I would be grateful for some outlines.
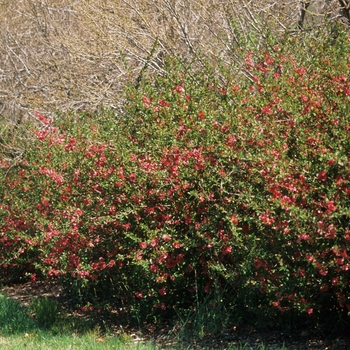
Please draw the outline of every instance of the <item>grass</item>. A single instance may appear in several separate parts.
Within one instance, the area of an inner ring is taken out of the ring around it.
[[[169,349],[194,349],[193,345],[184,344],[180,342],[175,345],[163,346],[159,346],[149,342],[137,342],[131,335],[125,334],[114,335],[111,333],[102,333],[98,327],[85,320],[68,317],[66,313],[61,308],[57,301],[46,297],[32,299],[29,308],[24,307],[17,301],[0,294],[0,348],[8,350],[13,349],[25,349],[32,350],[48,349],[52,350],[59,349],[114,349],[151,350],[168,348]],[[228,350],[234,350],[253,349],[248,345],[242,344],[238,346],[224,347]],[[259,350],[266,350],[269,348],[262,345],[253,348]],[[210,349],[210,347],[200,347],[203,349]],[[286,349],[282,346],[281,350]]]
[[[159,347],[150,343],[146,344],[141,343],[125,342],[116,337],[104,338],[97,337],[96,335],[90,334],[82,336],[69,335],[53,336],[46,332],[40,332],[35,334],[14,335],[6,337],[0,337],[0,348],[8,350],[28,349],[29,350],[44,350],[79,349],[90,350],[99,349],[118,349],[122,350],[126,349],[135,350],[154,350],[163,349],[166,347]],[[224,347],[228,350],[246,350],[250,349],[261,350],[268,350],[269,348],[262,345],[255,347],[251,347],[247,345],[238,345],[240,346]],[[181,349],[195,349],[190,345],[178,345],[176,346],[169,346],[168,349],[180,350]],[[284,347],[280,348],[273,347],[273,349],[287,350]],[[210,349],[208,346],[202,349]]]
[[[20,349],[37,350],[44,350],[79,349],[90,350],[101,349],[118,349],[122,350],[130,349],[134,350],[138,349],[143,350],[147,350],[164,349],[151,344],[133,343],[124,343],[115,337],[101,340],[93,336],[86,335],[84,336],[50,336],[46,334],[29,335],[26,337],[12,336],[4,338],[0,337],[0,345],[1,349],[12,349],[16,350]],[[254,348],[243,345],[231,347],[225,349],[229,350],[246,350],[250,349],[261,350],[268,350],[269,348],[262,345]],[[193,349],[193,346],[177,346],[175,347],[171,347],[171,349]],[[279,348],[273,347],[275,350]],[[208,350],[211,348],[203,348]],[[287,348],[280,348],[282,350]]]
[[[1,349],[34,349],[38,350],[41,349],[45,350],[50,349],[87,349],[145,349],[155,349],[155,347],[151,345],[125,343],[117,337],[103,338],[100,337],[96,334],[87,334],[79,336],[77,335],[53,335],[46,331],[41,331],[34,333],[18,334],[0,338],[0,345]]]

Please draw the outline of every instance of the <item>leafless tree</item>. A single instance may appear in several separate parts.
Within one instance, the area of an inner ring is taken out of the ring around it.
[[[321,5],[324,11],[321,11],[331,20],[338,18],[342,18],[348,27],[350,24],[350,0],[340,0],[336,1],[332,0],[326,0],[322,2],[313,1],[301,0],[300,3],[300,14],[298,22],[298,28],[303,29],[305,18],[307,14],[309,8],[311,4]]]
[[[23,121],[34,116],[33,111],[38,110],[47,114],[57,111],[96,111],[102,105],[118,109],[123,86],[132,79],[137,79],[147,71],[164,75],[163,62],[165,55],[175,55],[189,61],[196,57],[199,63],[203,55],[214,62],[218,60],[236,70],[236,74],[250,78],[249,73],[244,70],[245,44],[250,43],[258,48],[266,45],[268,33],[272,33],[277,39],[296,29],[322,28],[325,18],[333,20],[341,16],[349,22],[349,0],[315,0],[311,1],[289,0],[263,0],[259,1],[245,0],[102,0],[19,0],[15,1],[3,0],[0,4],[0,115],[8,121],[1,131],[18,128]]]

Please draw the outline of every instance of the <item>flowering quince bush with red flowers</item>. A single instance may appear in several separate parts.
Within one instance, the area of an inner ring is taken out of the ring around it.
[[[216,79],[215,69],[197,72],[170,59],[165,68],[170,73],[163,77],[145,77],[138,89],[127,88],[123,115],[116,115],[107,111],[98,115],[64,115],[51,120],[37,113],[41,126],[33,128],[34,140],[21,160],[14,164],[1,160],[0,237],[1,279],[28,277],[33,280],[46,277],[60,280],[75,297],[89,303],[123,305],[142,312],[142,317],[170,314],[177,308],[191,308],[198,299],[210,297],[215,305],[219,295],[228,313],[278,320],[293,320],[318,324],[337,319],[349,322],[350,300],[350,117],[349,43],[345,36],[334,47],[308,47],[308,54],[276,46],[267,52],[247,52],[245,70],[253,77],[250,84],[226,69],[221,70],[221,79]]]

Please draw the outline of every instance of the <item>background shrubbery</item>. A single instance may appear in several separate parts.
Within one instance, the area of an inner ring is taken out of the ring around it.
[[[336,41],[328,36],[330,29],[323,26],[308,35],[284,35],[269,22],[263,22],[265,12],[252,12],[252,26],[237,32],[232,20],[230,29],[236,36],[229,47],[233,56],[229,59],[228,51],[193,50],[188,32],[182,32],[188,55],[170,46],[165,50],[161,37],[152,39],[142,65],[136,69],[132,60],[122,55],[128,77],[119,91],[118,110],[108,99],[99,105],[99,112],[62,111],[55,114],[33,111],[34,118],[12,128],[4,122],[1,140],[4,147],[0,161],[0,278],[3,283],[49,278],[60,281],[70,294],[73,303],[84,311],[117,307],[140,322],[155,322],[176,317],[180,328],[190,323],[201,332],[214,332],[238,320],[267,326],[312,327],[332,332],[344,330],[349,324],[350,300],[349,296],[350,186],[349,58],[350,38],[340,24]],[[161,69],[154,69],[161,51]],[[270,23],[265,29],[261,23]]]

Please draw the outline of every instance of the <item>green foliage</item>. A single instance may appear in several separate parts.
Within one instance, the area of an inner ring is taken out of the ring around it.
[[[45,328],[50,328],[54,325],[58,318],[60,310],[60,306],[57,300],[46,297],[40,298],[32,298],[30,305],[30,309],[33,314],[36,321],[40,327]]]
[[[178,322],[175,326],[174,331],[182,342],[192,340],[206,336],[213,336],[221,333],[223,329],[226,329],[230,322],[230,315],[222,298],[222,292],[218,291],[214,291],[205,296],[201,301],[199,295],[194,306],[190,309],[175,309],[178,318]]]
[[[212,329],[212,322],[226,324],[225,312],[231,316],[238,314],[244,320],[263,320],[270,326],[282,326],[287,318],[291,327],[303,327],[306,323],[327,331],[341,330],[349,321],[349,217],[350,172],[349,113],[349,40],[343,32],[335,46],[314,47],[312,41],[292,55],[287,47],[246,53],[245,65],[252,82],[246,83],[219,65],[199,71],[168,58],[165,76],[143,76],[138,86],[126,88],[123,114],[115,115],[107,110],[99,115],[63,115],[53,121],[37,114],[44,127],[32,130],[36,138],[22,161],[15,166],[2,162],[0,259],[2,279],[45,276],[60,279],[83,312],[117,305],[140,323],[177,317],[191,323],[198,333]],[[37,306],[40,311],[53,306],[44,303]]]
[[[22,333],[26,331],[34,331],[36,327],[35,324],[26,311],[20,304],[18,301],[8,298],[4,295],[0,295],[0,333],[6,335],[18,333]]]

